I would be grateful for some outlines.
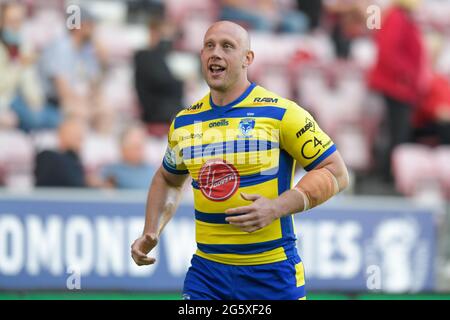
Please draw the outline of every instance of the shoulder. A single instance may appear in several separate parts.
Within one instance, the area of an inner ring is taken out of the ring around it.
[[[295,107],[299,108],[299,106],[293,101],[283,97],[278,94],[271,91],[259,85],[255,87],[252,93],[248,98],[251,101],[247,101],[255,106],[270,106],[285,109],[295,108]]]
[[[141,50],[137,50],[134,54],[134,61],[142,63],[150,63],[152,62],[151,59],[154,58],[154,53],[152,50],[148,49],[139,49]]]
[[[133,54],[134,60],[140,60],[146,57],[147,56],[148,56],[149,51],[146,49],[140,49],[138,50]]]
[[[60,153],[58,151],[52,150],[46,150],[38,153],[35,158],[36,169],[38,170],[44,168],[52,168],[52,170],[56,170],[62,166],[64,166],[65,160],[64,156]]]
[[[37,154],[37,158],[40,160],[53,159],[57,159],[61,157],[61,154],[58,152],[54,150],[45,150],[43,151],[42,151]]]
[[[175,117],[175,119],[183,116],[197,114],[206,111],[210,109],[209,102],[209,93],[202,98],[201,99],[196,101],[189,106],[180,111]]]
[[[70,37],[67,35],[63,35],[59,37],[50,42],[48,46],[44,49],[44,52],[51,53],[57,53],[69,51],[72,49]]]

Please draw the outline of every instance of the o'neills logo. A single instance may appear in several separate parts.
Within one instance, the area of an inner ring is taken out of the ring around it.
[[[200,169],[198,182],[200,190],[205,197],[213,201],[223,201],[231,197],[238,189],[240,181],[240,177],[238,171],[233,165],[228,163],[221,159],[211,159],[204,163],[201,169]]]
[[[210,128],[224,126],[228,126],[229,124],[228,120],[224,119],[222,119],[219,121],[211,122],[209,125]]]

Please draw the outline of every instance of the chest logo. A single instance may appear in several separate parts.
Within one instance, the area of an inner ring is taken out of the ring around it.
[[[221,159],[212,159],[205,162],[201,168],[199,174],[198,184],[203,195],[210,200],[215,201],[223,201],[228,199],[236,192],[239,187],[240,180],[240,176],[236,168],[231,164]]]
[[[241,134],[239,137],[242,137],[247,138],[251,137],[251,133],[255,127],[255,119],[253,118],[245,118],[241,120],[239,124],[239,130]]]

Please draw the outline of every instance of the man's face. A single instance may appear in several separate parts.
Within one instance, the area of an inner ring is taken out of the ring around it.
[[[209,29],[204,38],[204,43],[201,52],[202,73],[209,87],[215,90],[222,91],[226,90],[241,77],[246,76],[246,67],[248,48],[242,43],[242,39],[234,35],[232,31],[228,31],[224,26],[214,26]]]
[[[144,162],[145,154],[145,132],[139,129],[135,129],[128,133],[124,140],[122,144],[122,157],[124,162],[131,165],[138,165]]]
[[[60,129],[59,134],[60,141],[63,148],[64,149],[73,151],[77,153],[80,152],[82,145],[84,141],[86,128],[84,124],[81,121],[73,120],[66,123],[63,123]]]
[[[21,29],[25,14],[25,12],[24,7],[18,4],[12,4],[5,10],[4,17],[3,26],[4,28],[15,32],[19,32]]]
[[[95,27],[95,26],[94,22],[88,21],[81,23],[81,28],[80,30],[82,34],[82,37],[83,43],[89,43],[92,39]]]

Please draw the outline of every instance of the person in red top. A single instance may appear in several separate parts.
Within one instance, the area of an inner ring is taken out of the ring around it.
[[[369,86],[374,90],[382,94],[385,100],[389,139],[388,156],[382,166],[384,174],[390,179],[390,155],[394,147],[399,144],[409,142],[412,135],[412,115],[419,100],[427,88],[429,69],[422,35],[412,15],[418,4],[418,0],[396,0],[393,6],[386,11],[383,16],[383,23],[380,30],[375,35],[375,41],[378,48],[378,54],[376,62],[369,74]]]
[[[422,99],[418,106],[414,115],[414,126],[419,129],[428,129],[429,132],[433,132],[438,138],[440,144],[450,144],[450,81],[443,75],[436,73],[433,76],[429,89]]]

